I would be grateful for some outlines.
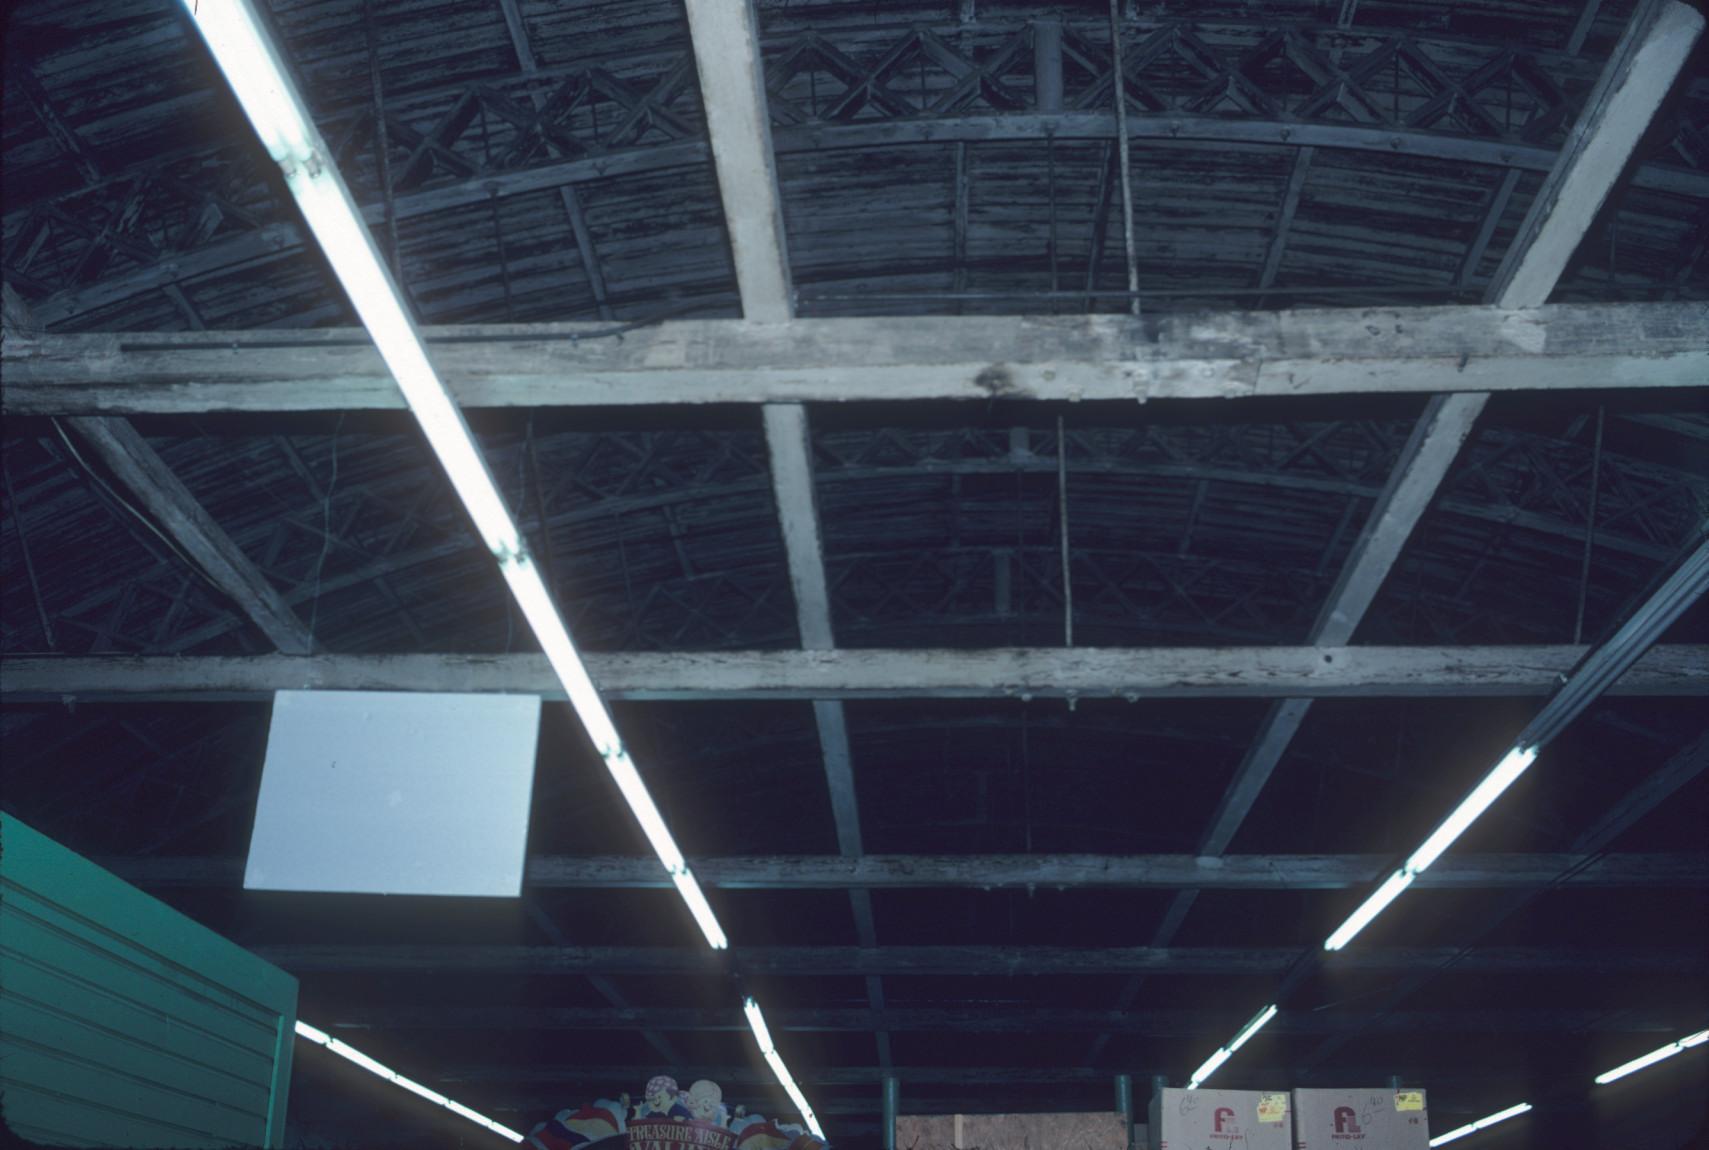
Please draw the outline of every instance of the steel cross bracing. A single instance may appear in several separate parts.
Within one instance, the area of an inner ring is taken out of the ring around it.
[[[1124,78],[1132,132],[1139,140],[1240,142],[1434,156],[1484,167],[1543,172],[1575,110],[1570,93],[1592,72],[1577,58],[1432,39],[1426,35],[1301,26],[1282,29],[1139,19]],[[704,165],[709,156],[688,52],[578,69],[528,67],[446,89],[387,96],[385,126],[391,186],[382,189],[370,149],[377,128],[371,104],[328,110],[321,125],[372,220],[410,221],[467,206],[600,179]],[[1100,141],[1112,137],[1108,32],[1099,22],[1061,24],[1061,110],[1040,110],[1032,27],[987,21],[948,38],[929,31],[806,33],[767,45],[768,104],[779,154],[871,145],[1019,140]],[[248,142],[166,156],[152,165],[104,173],[81,189],[8,215],[4,274],[31,297],[47,325],[175,285],[172,310],[195,309],[194,278],[224,268],[284,256],[302,247],[293,214],[271,194]],[[1657,161],[1637,171],[1634,186],[1709,198],[1701,130],[1687,113],[1657,142]],[[55,136],[74,160],[89,151],[63,123]],[[586,263],[590,311],[605,290],[596,263]],[[588,239],[586,221],[563,229],[566,248]]]
[[[1126,507],[1109,540],[1087,535],[1074,543],[1077,602],[1084,626],[1110,628],[1111,642],[1146,631],[1168,641],[1298,642],[1403,442],[1404,423],[1370,420],[1067,429],[1067,466],[1083,514]],[[576,626],[601,648],[662,650],[776,645],[791,631],[789,595],[771,550],[779,547],[761,438],[753,431],[701,429],[657,432],[547,432],[534,440],[545,484],[527,527],[573,541]],[[828,556],[832,612],[868,645],[933,622],[950,644],[959,630],[987,645],[1037,642],[1060,617],[1060,565],[1047,524],[1055,469],[1054,427],[832,430],[814,434],[817,485],[839,521]],[[249,439],[229,459],[206,440],[162,444],[160,451],[291,606],[338,650],[421,648],[418,631],[464,651],[503,643],[507,625],[500,595],[475,592],[455,616],[430,608],[433,588],[481,559],[441,484],[393,436],[351,432]],[[1493,427],[1481,433],[1449,473],[1412,576],[1385,589],[1374,640],[1460,644],[1475,634],[1524,642],[1561,642],[1556,614],[1542,608],[1576,595],[1576,568],[1530,568],[1527,555],[1577,552],[1587,511],[1593,445]],[[246,626],[173,556],[165,555],[121,580],[45,589],[44,607],[64,651],[207,651]],[[1593,603],[1606,609],[1686,538],[1709,499],[1709,477],[1644,463],[1634,454],[1666,446],[1666,432],[1632,419],[1614,418],[1601,464]],[[33,536],[49,521],[136,531],[128,514],[95,510],[79,496],[48,446],[17,442],[8,466],[19,512]],[[1310,540],[1279,534],[1263,558],[1230,554],[1227,532],[1252,530],[1251,507],[1310,509]],[[903,483],[923,517],[873,534],[852,517],[872,483]],[[521,507],[536,505],[522,436],[492,442],[495,474]],[[39,642],[40,625],[28,596],[18,595],[1,611],[14,650]],[[897,526],[927,533],[905,556],[893,546]],[[960,527],[947,537],[933,526],[953,501]],[[241,463],[241,483],[206,479]],[[1524,598],[1512,594],[1516,570],[1527,570]]]

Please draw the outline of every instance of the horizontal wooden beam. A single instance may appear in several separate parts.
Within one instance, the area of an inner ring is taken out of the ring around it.
[[[723,857],[692,860],[701,884],[726,889],[803,890],[957,888],[1336,890],[1365,886],[1393,865],[1392,857],[1375,855],[1234,855],[1215,857],[1164,854],[1132,856],[1072,855],[908,855]],[[1416,881],[1420,888],[1465,889],[1532,887],[1547,884],[1571,871],[1566,885],[1601,888],[1709,888],[1709,853],[1637,853],[1608,855],[1590,861],[1572,854],[1447,855]],[[670,883],[653,857],[536,855],[527,860],[526,881],[530,887],[568,889],[669,889]],[[154,889],[178,887],[233,887],[241,885],[244,859],[233,856],[103,858],[102,865],[135,885]]]
[[[1172,1009],[1138,1011],[978,1006],[887,1008],[790,1008],[767,1010],[767,1022],[774,1031],[821,1032],[898,1031],[984,1033],[1113,1033],[1152,1038],[1210,1036],[1239,1025],[1242,1019],[1225,1012]],[[352,1007],[331,1014],[334,1030],[476,1029],[569,1031],[655,1029],[669,1031],[744,1031],[749,1028],[740,1008],[652,1007],[643,1008],[579,1007],[447,1006],[431,1005]],[[1385,1015],[1373,1032],[1450,1034],[1589,1032],[1664,1033],[1679,1027],[1680,1011],[1599,1009],[1591,1008],[1411,1011]],[[1352,1013],[1302,1010],[1281,1012],[1265,1029],[1272,1034],[1321,1035],[1353,1031],[1356,1021]]]
[[[618,700],[1103,697],[1128,699],[1544,696],[1584,657],[1585,646],[1506,646],[1460,647],[1003,648],[978,650],[884,649],[589,653],[592,676],[607,697]],[[74,698],[86,701],[261,700],[282,689],[362,690],[536,694],[559,699],[562,692],[543,655],[377,654],[310,656],[7,656],[0,663],[0,700],[8,704]],[[1652,648],[1610,690],[1611,695],[1698,696],[1709,694],[1709,646],[1676,645]]]
[[[425,329],[435,362],[462,406],[471,407],[961,400],[1115,400],[1236,398],[1343,394],[1684,387],[1709,379],[1709,311],[1694,303],[1556,305],[1521,311],[1467,306],[1205,313],[1199,315],[806,319],[783,325],[731,320],[669,322],[627,332],[622,339],[593,338],[597,324],[491,325]],[[6,341],[1,409],[7,414],[101,414],[402,409],[402,397],[364,333],[348,330],[60,335]]]
[[[942,1086],[1004,1086],[1041,1087],[1095,1084],[1101,1097],[1109,1088],[1114,1071],[1105,1067],[1051,1065],[1027,1066],[1003,1065],[944,1066],[912,1065],[887,1069],[876,1066],[825,1066],[810,1062],[791,1072],[802,1085],[841,1087],[877,1086],[886,1074],[901,1078],[905,1113],[937,1112],[919,1105],[922,1099],[937,1099],[946,1094]],[[521,1065],[469,1064],[451,1067],[432,1077],[435,1082],[495,1082],[515,1086],[557,1086],[558,1094],[530,1092],[526,1102],[513,1094],[506,1101],[533,1109],[560,1107],[585,1100],[571,1091],[581,1084],[588,1099],[630,1089],[660,1071],[658,1067],[536,1061]],[[776,1077],[761,1066],[671,1066],[681,1082],[707,1078],[729,1088],[776,1087]],[[1245,1076],[1256,1085],[1273,1085],[1291,1078],[1286,1069],[1230,1064],[1226,1081],[1219,1072],[1219,1084]],[[1179,1075],[1179,1069],[1160,1064],[1155,1069],[1136,1067],[1131,1071],[1136,1078],[1158,1074]],[[967,1109],[968,1113],[991,1112],[993,1099],[986,1099]],[[871,1096],[860,1100],[869,1112],[877,1108]],[[1475,1080],[1482,1067],[1465,1072],[1468,1079]],[[825,1113],[825,1103],[815,1098],[815,1109]],[[1332,1071],[1322,1078],[1335,1082]],[[507,1109],[504,1102],[493,1109]]]
[[[1298,959],[1298,947],[1092,948],[987,946],[784,947],[736,949],[718,952],[689,948],[468,945],[277,944],[251,947],[257,954],[291,972],[432,972],[436,974],[522,975],[653,974],[726,976],[733,971],[751,975],[794,976],[908,975],[982,976],[1123,974],[1215,976],[1281,974]],[[1599,949],[1550,946],[1511,946],[1473,949],[1446,947],[1351,949],[1333,956],[1323,965],[1329,971],[1394,973],[1441,967],[1450,975],[1505,973],[1577,973],[1621,976],[1701,973],[1703,956],[1694,950],[1635,947]]]

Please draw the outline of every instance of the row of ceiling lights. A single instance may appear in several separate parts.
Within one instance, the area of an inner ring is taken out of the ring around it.
[[[500,570],[563,687],[573,709],[710,948],[726,949],[728,938],[647,789],[488,470],[463,415],[438,376],[367,227],[250,0],[185,0],[186,7],[260,140],[279,167],[303,215]],[[517,1142],[523,1136],[397,1073],[317,1028],[298,1022],[298,1034],[408,1090]],[[747,995],[743,1007],[761,1053],[815,1136],[824,1137],[817,1118],[772,1042],[758,1002]]]
[[[299,207],[512,591],[579,719],[710,948],[725,949],[727,937],[641,778],[495,485],[461,412],[437,374],[352,198],[249,0],[185,0],[189,11],[262,142],[281,169]],[[1343,949],[1453,844],[1532,765],[1543,740],[1522,738],[1421,845],[1323,943],[1328,952]],[[1539,717],[1568,698],[1578,700],[1573,715],[1599,693],[1613,663],[1628,663],[1649,645],[1628,628],[1591,656]],[[414,1082],[301,1022],[299,1034],[436,1103],[519,1142],[522,1136]],[[759,1005],[750,995],[744,999],[744,1010],[762,1054],[815,1135],[824,1137],[816,1117],[772,1042]],[[1273,1002],[1262,1009],[1193,1073],[1188,1089],[1198,1087],[1278,1012]],[[1623,1076],[1704,1040],[1700,1032],[1597,1078],[1599,1083]],[[1523,1103],[1432,1140],[1439,1145],[1531,1109]],[[1641,612],[1640,630],[1659,634],[1658,614]],[[1556,713],[1553,730],[1565,724]]]
[[[1606,1085],[1666,1059],[1709,1040],[1709,1028],[1689,1035],[1596,1076],[1594,1080],[1596,1085]],[[1429,1145],[1436,1148],[1530,1111],[1534,1108],[1530,1103],[1521,1103],[1457,1128],[1431,1139]]]
[[[1322,943],[1323,952],[1336,952],[1347,946],[1453,845],[1528,769],[1544,744],[1558,734],[1632,664],[1701,595],[1709,581],[1709,539],[1699,544],[1605,643],[1588,653],[1520,734],[1512,747],[1405,861],[1372,892]],[[1268,1004],[1240,1028],[1231,1041],[1216,1050],[1192,1075],[1187,1089],[1197,1089],[1278,1012],[1278,1003]],[[1706,1040],[1709,1031],[1696,1033],[1597,1077],[1597,1085],[1611,1082]],[[1431,1146],[1447,1143],[1533,1109],[1529,1103],[1522,1103],[1432,1139]],[[1297,967],[1283,987],[1294,985],[1301,968]]]

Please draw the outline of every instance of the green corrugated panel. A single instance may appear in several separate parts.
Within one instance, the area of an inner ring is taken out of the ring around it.
[[[36,1140],[64,1145],[158,1147],[280,1146],[283,1135],[297,997],[296,979],[10,817],[0,813],[0,1084],[11,1129]]]

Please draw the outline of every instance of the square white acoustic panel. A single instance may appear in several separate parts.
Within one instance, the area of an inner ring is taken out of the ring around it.
[[[244,887],[258,890],[515,897],[520,895],[539,726],[540,698],[533,696],[365,692],[281,691],[276,695]]]

